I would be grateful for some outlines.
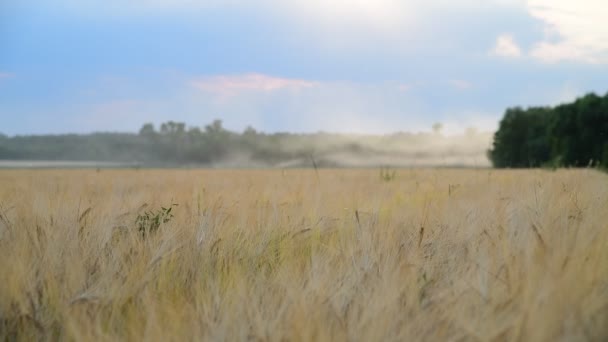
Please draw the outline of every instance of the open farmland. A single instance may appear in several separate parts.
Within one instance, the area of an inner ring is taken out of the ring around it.
[[[508,340],[539,341],[572,340],[604,340],[608,335],[608,176],[592,170],[478,170],[402,169],[380,173],[378,169],[356,170],[0,170],[0,339],[133,340],[239,340],[272,341],[288,340],[365,341],[417,340],[442,341]]]

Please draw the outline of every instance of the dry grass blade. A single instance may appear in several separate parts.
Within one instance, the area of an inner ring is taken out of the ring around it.
[[[394,180],[392,169],[382,182],[376,170],[284,170],[278,178],[276,170],[103,170],[64,170],[0,171],[0,341],[44,340],[109,341],[223,340],[324,341],[440,341],[457,339],[510,341],[607,340],[608,296],[608,232],[604,223],[608,221],[608,176],[599,172],[519,170],[492,171],[482,170],[399,170],[399,178]]]

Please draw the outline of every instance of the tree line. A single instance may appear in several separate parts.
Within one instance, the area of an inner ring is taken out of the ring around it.
[[[246,151],[257,157],[268,160],[285,157],[284,152],[274,146],[272,142],[281,138],[281,134],[269,135],[260,134],[252,128],[248,128],[241,134],[224,129],[221,120],[216,120],[204,127],[187,127],[185,123],[170,121],[163,123],[157,128],[151,123],[144,124],[138,133],[102,133],[20,136],[8,137],[0,134],[0,159],[9,160],[49,160],[82,161],[135,162],[145,165],[208,164],[221,160],[238,151]]]
[[[460,157],[466,161],[484,159],[484,154],[491,139],[491,133],[479,132],[471,127],[461,136],[443,136],[440,125],[435,125],[432,132],[407,133],[403,132],[386,135],[366,135],[319,133],[298,134],[294,133],[263,133],[249,126],[240,133],[226,129],[220,120],[216,120],[202,127],[189,126],[181,122],[169,121],[156,126],[151,123],[144,124],[137,133],[105,133],[22,136],[9,137],[0,135],[0,160],[92,161],[137,164],[144,166],[246,166],[311,166],[313,157],[318,166],[346,166],[354,164],[370,164],[379,159],[384,166],[405,165],[411,160],[433,163],[443,163],[442,158],[452,156]]]
[[[277,133],[267,134],[248,127],[242,133],[226,130],[218,119],[203,127],[189,127],[184,123],[169,121],[157,127],[150,123],[143,125],[138,133],[106,133],[23,136],[10,137],[0,134],[0,160],[43,160],[133,162],[148,166],[195,165],[212,165],[229,159],[238,161],[241,166],[259,165],[275,166],[287,161],[300,160],[310,161],[310,157],[337,156],[357,156],[364,158],[381,155],[386,156],[386,160],[402,158],[430,158],[452,156],[472,156],[486,148],[489,141],[493,141],[487,155],[494,167],[502,168],[551,167],[579,167],[596,166],[608,168],[608,93],[603,97],[590,93],[571,102],[552,107],[508,108],[505,113],[493,138],[472,130],[459,137],[447,137],[441,134],[441,125],[434,125],[433,132],[403,133],[381,136],[320,133],[306,134]]]
[[[515,168],[538,167],[581,167],[594,166],[608,168],[608,93],[602,97],[592,92],[569,103],[561,104],[554,107],[532,107],[525,109],[517,107],[507,109],[494,136],[492,148],[488,151],[488,155],[494,166],[500,168],[511,167]]]

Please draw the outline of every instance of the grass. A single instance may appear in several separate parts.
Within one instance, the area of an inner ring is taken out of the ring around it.
[[[129,170],[78,170],[0,171],[0,340],[244,340],[277,341],[285,340],[378,341],[405,340],[488,340],[507,341],[606,340],[608,333],[608,175],[590,170],[526,171],[401,169],[389,183],[378,177],[378,170],[220,170],[215,171]]]

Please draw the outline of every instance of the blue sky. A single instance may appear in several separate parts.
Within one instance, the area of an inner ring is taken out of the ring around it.
[[[145,122],[181,121],[200,127],[219,117],[229,129],[242,130],[248,125],[264,131],[385,133],[389,132],[429,130],[433,122],[442,122],[447,132],[458,132],[471,125],[483,130],[494,130],[506,106],[554,105],[590,91],[605,94],[608,90],[608,5],[602,0],[432,0],[256,0],[134,0],[130,1],[23,0],[0,2],[0,132],[10,135],[102,131],[136,131]]]

